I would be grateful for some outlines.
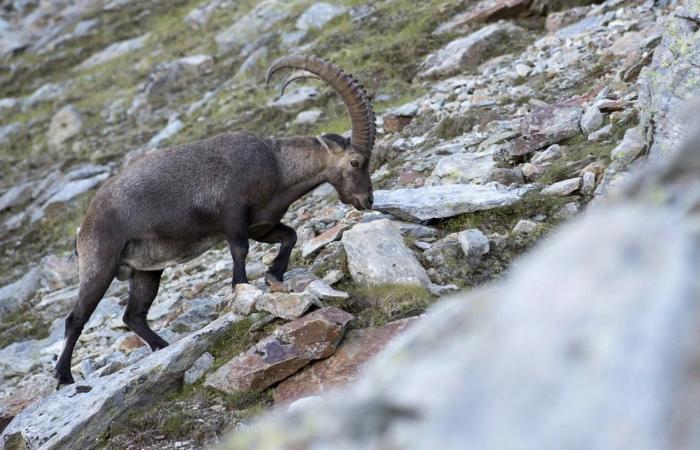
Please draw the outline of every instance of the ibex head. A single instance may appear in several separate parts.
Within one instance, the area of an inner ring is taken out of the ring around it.
[[[317,137],[318,141],[328,152],[328,182],[332,184],[337,191],[342,202],[353,206],[360,210],[371,209],[373,201],[372,186],[369,169],[371,153],[374,144],[376,133],[375,117],[371,103],[362,85],[350,75],[338,67],[313,56],[292,55],[280,58],[273,62],[268,70],[266,80],[268,84],[276,72],[285,69],[296,69],[285,78],[281,88],[282,94],[288,85],[297,80],[305,78],[313,78],[323,80],[336,90],[346,105],[351,119],[352,130],[350,139],[334,134],[328,134]]]

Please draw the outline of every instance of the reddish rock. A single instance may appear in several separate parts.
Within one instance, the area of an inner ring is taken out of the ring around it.
[[[437,35],[454,31],[458,28],[465,27],[470,25],[503,19],[509,19],[520,15],[527,14],[531,0],[486,0],[479,3],[469,10],[456,16],[436,29],[434,33]]]
[[[425,179],[425,175],[418,172],[410,171],[402,172],[399,176],[399,184],[406,186],[413,186],[420,187],[424,185]]]
[[[406,126],[410,124],[413,119],[413,116],[405,115],[388,114],[383,117],[383,127],[384,131],[390,133],[399,132],[403,130]]]
[[[375,328],[351,330],[347,332],[337,350],[331,357],[314,363],[305,370],[285,380],[277,386],[274,392],[274,399],[276,404],[288,404],[301,398],[318,394],[329,389],[342,386],[356,379],[358,374],[365,363],[383,349],[391,340],[418,319],[416,317],[396,321],[380,327]]]
[[[129,353],[134,350],[138,348],[142,347],[146,345],[138,336],[134,335],[128,335],[122,339],[117,345],[117,349],[125,353]]]
[[[327,357],[333,354],[346,329],[347,325],[353,318],[351,314],[334,307],[326,307],[280,327],[271,335],[265,338],[246,352],[231,360],[206,378],[205,385],[230,393],[262,390],[290,376],[313,360]]]
[[[329,243],[339,239],[342,235],[344,231],[348,228],[348,224],[344,223],[340,223],[329,229],[312,239],[306,242],[302,246],[302,257],[310,256],[325,246]]]
[[[531,115],[522,121],[522,135],[508,143],[506,147],[509,156],[514,157],[522,156],[580,134],[579,122],[584,112],[580,106],[562,105],[548,105],[535,109]]]

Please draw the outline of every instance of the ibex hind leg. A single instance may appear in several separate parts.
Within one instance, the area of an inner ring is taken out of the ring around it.
[[[169,344],[155,333],[149,326],[147,322],[147,314],[158,292],[162,270],[156,271],[142,271],[134,270],[131,275],[130,279],[129,301],[123,319],[126,325],[155,351],[165,347]]]
[[[119,250],[111,251],[103,249],[96,252],[81,252],[79,257],[80,269],[80,282],[78,300],[74,307],[65,320],[65,331],[64,346],[56,365],[54,373],[58,381],[58,389],[63,385],[74,383],[71,368],[72,355],[78,339],[83,329],[110,285],[115,275],[119,256]]]

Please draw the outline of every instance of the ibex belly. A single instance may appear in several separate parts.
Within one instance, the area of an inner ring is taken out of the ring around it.
[[[129,277],[132,269],[143,271],[152,271],[159,270],[189,261],[200,255],[212,247],[215,241],[209,238],[197,241],[151,240],[133,240],[129,242],[122,253],[119,271],[117,279],[125,279]]]

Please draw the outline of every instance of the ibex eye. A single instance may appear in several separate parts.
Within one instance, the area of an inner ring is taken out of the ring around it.
[[[352,167],[357,168],[359,168],[360,164],[359,161],[355,160],[351,161],[351,163]]]

